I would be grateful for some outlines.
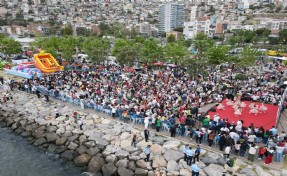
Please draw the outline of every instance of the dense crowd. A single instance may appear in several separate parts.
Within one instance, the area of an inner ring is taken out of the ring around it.
[[[49,75],[45,75],[38,79],[24,80],[15,84],[12,80],[8,80],[9,90],[16,89],[35,94],[40,98],[42,93],[48,102],[51,96],[60,100],[80,105],[82,109],[88,108],[107,113],[113,117],[128,122],[143,124],[146,130],[150,127],[155,128],[156,131],[165,130],[170,131],[172,138],[177,135],[189,137],[196,140],[198,144],[205,143],[211,146],[218,145],[220,150],[225,152],[227,159],[231,153],[242,156],[248,151],[249,159],[253,161],[256,151],[259,155],[259,159],[266,155],[266,164],[271,163],[270,156],[276,151],[276,161],[281,161],[287,147],[286,142],[286,136],[285,131],[279,134],[276,128],[268,129],[261,127],[256,127],[252,124],[246,124],[239,120],[236,124],[218,116],[210,117],[205,114],[199,114],[200,108],[210,103],[220,103],[223,99],[228,98],[232,100],[239,95],[242,100],[249,100],[275,104],[280,103],[280,99],[284,89],[280,85],[284,80],[284,73],[281,69],[280,63],[267,64],[263,62],[261,64],[271,72],[258,73],[255,68],[250,68],[242,71],[247,75],[247,80],[239,80],[235,78],[236,74],[232,67],[222,68],[223,66],[212,68],[208,68],[208,75],[204,77],[200,75],[191,78],[183,69],[169,67],[158,69],[152,69],[144,68],[140,70],[132,72],[128,72],[123,68],[118,66],[106,65],[91,66],[84,71],[69,70]],[[271,84],[271,80],[278,80]],[[189,153],[194,156],[194,151]]]

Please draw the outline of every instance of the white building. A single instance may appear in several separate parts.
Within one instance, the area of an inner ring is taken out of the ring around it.
[[[190,21],[195,21],[197,19],[198,15],[198,6],[191,6],[190,19]]]
[[[194,21],[186,22],[184,23],[184,27],[183,34],[185,37],[190,39],[195,37],[198,33],[204,33],[209,36],[211,36],[212,35],[211,30],[211,22],[209,17],[201,17]]]
[[[158,29],[159,27],[159,33],[165,32],[169,32],[173,30],[174,28],[178,27],[183,26],[184,20],[184,6],[183,4],[171,3],[167,3],[162,5],[161,5],[159,9],[159,24]]]

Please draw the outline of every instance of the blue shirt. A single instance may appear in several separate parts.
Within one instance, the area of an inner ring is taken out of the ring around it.
[[[144,150],[145,154],[150,154],[150,148],[146,147]]]
[[[186,152],[188,149],[188,147],[184,146],[183,149],[183,153],[186,154]]]
[[[198,172],[201,170],[196,164],[192,164],[191,169],[193,170],[191,171]]]
[[[275,128],[273,128],[268,131],[271,131],[273,136],[275,136],[277,134],[278,130]]]
[[[194,151],[190,149],[187,149],[186,152],[187,156],[194,156]]]

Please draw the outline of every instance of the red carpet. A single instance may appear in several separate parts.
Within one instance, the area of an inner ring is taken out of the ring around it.
[[[255,115],[249,113],[250,109],[249,107],[250,103],[249,101],[244,101],[246,105],[246,106],[242,112],[241,116],[236,117],[234,114],[234,110],[232,106],[226,106],[227,100],[226,98],[222,103],[225,107],[225,110],[218,110],[216,107],[216,112],[209,112],[210,118],[213,119],[214,115],[218,114],[220,117],[220,119],[224,119],[228,118],[229,123],[233,122],[234,120],[235,125],[238,120],[243,120],[244,122],[243,126],[248,127],[252,122],[256,128],[257,127],[263,126],[264,129],[270,129],[271,127],[276,125],[276,118],[278,107],[273,105],[267,104],[263,104],[269,109],[264,113],[259,113]],[[259,105],[260,107],[261,103],[256,102],[255,105]]]

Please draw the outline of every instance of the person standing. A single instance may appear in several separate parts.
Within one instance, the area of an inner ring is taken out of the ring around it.
[[[145,141],[148,142],[149,138],[149,132],[147,128],[146,129],[145,127],[144,132]]]
[[[137,136],[138,135],[134,134],[132,140],[131,146],[135,146],[133,147],[136,148],[136,144]]]
[[[145,155],[146,153],[146,159],[145,157],[144,161],[149,162],[150,154],[151,153],[150,149],[150,145],[148,145],[144,150]]]
[[[195,153],[193,158],[193,162],[194,164],[196,159],[198,163],[199,161],[199,157],[201,150],[200,145],[197,145],[197,147],[195,151]]]
[[[272,148],[268,148],[267,150],[268,152],[267,157],[265,159],[265,164],[271,164],[272,163],[272,159],[274,154],[274,149]]]
[[[192,176],[199,176],[199,174],[200,170],[201,170],[197,164],[197,162],[191,165],[193,166],[191,166],[192,172]]]
[[[57,118],[61,115],[59,115],[59,111],[57,107],[54,107],[55,117],[56,118]]]
[[[282,160],[283,155],[284,147],[282,147],[278,144],[276,147],[276,156],[275,161],[277,162],[281,162]]]
[[[161,125],[162,122],[160,118],[156,118],[156,125],[155,123],[156,127],[156,131],[159,132]]]
[[[226,147],[226,141],[225,134],[223,134],[222,136],[221,134],[219,141],[219,145],[220,151],[223,151],[224,147],[225,145]]]
[[[83,127],[83,123],[82,118],[78,118],[78,124],[80,128],[80,130],[83,130],[82,125]]]
[[[191,166],[193,157],[194,155],[194,150],[193,152],[192,147],[188,147],[190,148],[187,150],[186,149],[187,159],[187,165]]]
[[[249,160],[253,162],[254,161],[254,157],[256,153],[257,149],[257,145],[256,147],[255,144],[252,144],[249,149],[248,154],[249,152],[248,159]]]
[[[208,135],[208,143],[209,147],[211,147],[215,138],[215,135],[213,131],[211,131]]]
[[[41,98],[40,92],[37,88],[36,93],[37,97],[40,98]]]
[[[244,141],[240,146],[240,151],[239,155],[240,157],[244,157],[245,154],[248,147],[248,145],[246,141]]]
[[[232,146],[228,145],[227,146],[225,149],[225,154],[223,155],[225,155],[227,160],[229,160],[229,158],[231,151],[231,147]]]
[[[183,147],[184,161],[187,161],[187,155],[186,151],[189,149],[188,144],[184,144],[186,145],[184,146]]]
[[[176,131],[176,126],[174,125],[173,124],[170,128],[171,137],[175,137]]]

